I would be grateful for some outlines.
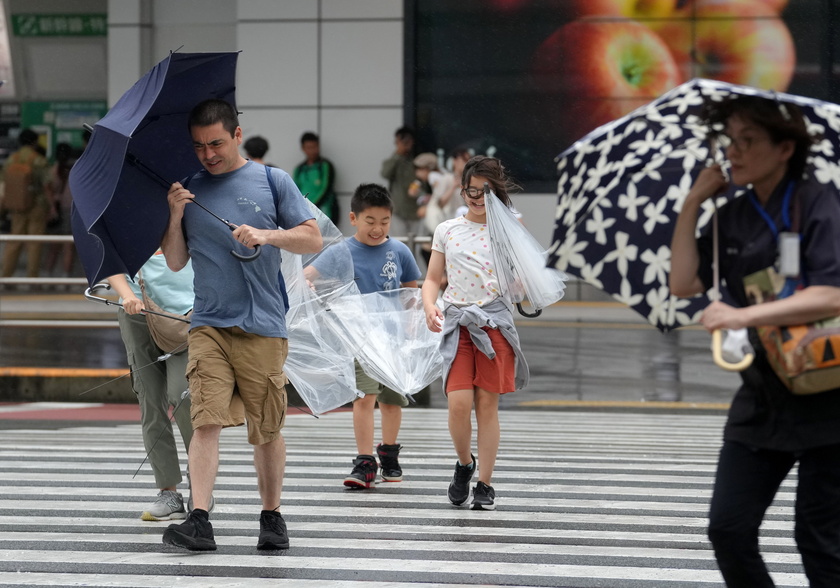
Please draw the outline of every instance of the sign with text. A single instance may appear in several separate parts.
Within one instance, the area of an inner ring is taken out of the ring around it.
[[[12,30],[14,35],[20,37],[71,36],[107,36],[107,14],[12,14]]]

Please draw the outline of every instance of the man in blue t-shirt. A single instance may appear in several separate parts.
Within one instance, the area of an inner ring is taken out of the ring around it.
[[[162,537],[165,543],[196,551],[216,550],[208,509],[218,468],[219,438],[222,427],[247,425],[249,442],[254,446],[254,461],[262,504],[258,549],[285,549],[289,546],[287,530],[279,509],[285,462],[285,445],[281,432],[286,410],[284,363],[288,349],[284,302],[285,292],[280,271],[281,249],[300,254],[320,252],[323,239],[305,200],[287,173],[246,160],[237,150],[243,139],[235,109],[226,101],[211,99],[198,104],[190,114],[189,126],[195,151],[204,168],[183,183],[174,183],[169,191],[170,221],[161,245],[170,268],[177,271],[193,260],[195,300],[189,340],[190,356],[187,371],[191,396],[191,415],[194,432],[189,454],[193,509],[184,523],[170,525]],[[231,255],[237,250],[240,256],[250,253],[259,245],[261,254],[247,263]],[[186,206],[194,200],[233,224],[229,227],[198,206]]]

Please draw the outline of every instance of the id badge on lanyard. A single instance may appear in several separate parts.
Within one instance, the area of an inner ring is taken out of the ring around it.
[[[800,272],[800,234],[787,231],[779,233],[778,240],[778,270],[780,275],[787,278],[794,278],[799,276]]]
[[[782,214],[785,231],[779,232],[774,221],[752,193],[750,193],[750,199],[753,205],[767,224],[777,241],[777,270],[780,275],[786,278],[797,278],[800,274],[800,249],[801,235],[796,232],[790,231],[790,202],[793,194],[794,182],[791,181],[787,186],[782,205]]]

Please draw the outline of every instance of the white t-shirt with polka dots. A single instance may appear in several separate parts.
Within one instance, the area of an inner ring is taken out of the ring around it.
[[[443,296],[444,302],[460,306],[467,306],[471,304],[482,306],[501,296],[487,225],[473,222],[462,216],[442,222],[436,229],[432,244],[432,250],[444,253],[446,273],[448,284]]]

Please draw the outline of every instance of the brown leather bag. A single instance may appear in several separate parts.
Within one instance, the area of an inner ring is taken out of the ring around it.
[[[193,311],[189,310],[185,316],[165,311],[148,296],[142,278],[138,278],[142,295],[144,308],[157,314],[145,314],[148,326],[153,339],[160,349],[167,353],[178,352],[187,349],[188,334],[190,326],[189,321],[185,321]]]

